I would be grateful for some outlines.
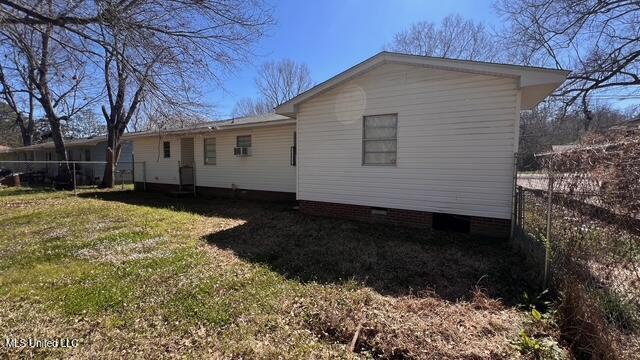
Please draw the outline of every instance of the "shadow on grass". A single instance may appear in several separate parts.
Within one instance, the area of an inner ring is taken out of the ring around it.
[[[397,296],[419,296],[435,294],[450,301],[469,299],[476,288],[482,288],[488,296],[501,299],[506,305],[515,305],[519,300],[526,285],[522,259],[511,251],[506,243],[481,241],[467,235],[391,226],[367,224],[348,221],[307,216],[300,214],[287,205],[222,199],[173,198],[160,194],[111,191],[107,192],[84,193],[79,196],[190,212],[206,216],[241,219],[246,221],[243,225],[206,235],[203,240],[217,247],[232,251],[239,257],[248,261],[264,264],[288,278],[303,282],[315,281],[326,284],[340,284],[351,280],[369,287],[384,295]]]

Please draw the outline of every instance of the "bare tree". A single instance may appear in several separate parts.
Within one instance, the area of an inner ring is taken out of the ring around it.
[[[592,104],[592,121],[586,121],[583,113],[578,107],[566,112],[561,100],[554,98],[550,98],[539,105],[531,111],[525,111],[521,114],[519,132],[520,130],[520,141],[518,153],[518,170],[538,170],[542,164],[536,155],[551,150],[553,145],[558,145],[580,143],[584,137],[594,133],[604,133],[612,126],[634,119],[633,112],[626,113],[616,109],[606,102]]]
[[[35,129],[34,115],[35,109],[34,85],[30,76],[30,72],[34,70],[27,61],[25,54],[22,53],[19,47],[12,46],[10,39],[6,38],[0,39],[0,75],[1,97],[5,103],[12,111],[14,118],[14,122],[20,131],[22,142],[22,146],[27,146],[32,145]],[[29,33],[24,37],[24,41],[28,44],[33,45],[34,38],[33,33]]]
[[[573,70],[567,81],[556,94],[564,100],[566,109],[577,103],[582,109],[585,120],[590,122],[593,118],[590,108],[590,97],[617,91],[624,95],[637,93],[640,83],[639,71],[640,43],[640,2],[627,0],[595,0],[583,1],[561,0],[501,0],[497,5],[498,10],[508,22],[504,37],[510,53],[514,59],[524,64],[540,65]]]
[[[212,120],[199,113],[201,111],[192,111],[188,107],[186,111],[178,107],[170,106],[165,106],[161,103],[153,103],[145,101],[140,104],[140,108],[144,108],[135,113],[131,119],[128,126],[128,131],[138,132],[139,131],[158,131],[183,128],[198,125]],[[204,107],[205,112],[208,108]]]
[[[242,98],[235,105],[231,114],[233,117],[254,116],[264,114],[272,113],[275,107],[307,90],[313,86],[313,82],[310,75],[310,71],[307,65],[303,63],[298,63],[289,59],[284,59],[276,62],[274,61],[262,64],[255,79],[256,85],[260,94],[257,99],[249,98]]]
[[[21,58],[16,63],[24,64],[22,75],[27,86],[23,91],[28,93],[30,121],[33,120],[33,107],[36,102],[39,111],[44,114],[49,126],[58,160],[67,161],[67,156],[62,129],[63,124],[80,111],[91,104],[98,97],[89,95],[82,86],[87,76],[85,64],[78,55],[68,50],[75,46],[74,39],[59,31],[52,25],[41,25],[34,27],[19,24],[15,25],[3,25],[0,29],[3,39],[4,51],[12,52]],[[70,174],[68,166],[62,165],[62,175],[69,180]],[[7,46],[13,50],[6,50]]]
[[[102,108],[108,131],[107,167],[103,181],[104,187],[113,185],[112,174],[119,155],[120,138],[132,120],[162,114],[180,114],[184,117],[200,105],[197,100],[199,87],[204,84],[203,79],[211,79],[222,87],[222,75],[234,69],[237,64],[248,59],[252,44],[263,35],[264,30],[273,22],[270,9],[260,0],[136,0],[71,2],[59,0],[38,1],[34,0],[0,1],[0,22],[4,27],[19,26],[31,27],[45,34],[55,43],[81,58],[87,58],[102,69],[107,103]],[[61,133],[53,124],[51,129],[54,136]],[[48,117],[52,114],[43,102],[43,108]],[[71,42],[61,41],[65,37],[74,38]]]
[[[22,139],[20,131],[17,124],[15,120],[16,118],[15,113],[11,107],[5,103],[0,102],[0,145],[12,147],[22,146]]]
[[[84,109],[71,118],[66,122],[66,126],[62,129],[65,137],[74,138],[84,138],[93,137],[106,134],[107,130],[105,124],[99,116],[93,111],[89,109]]]
[[[270,13],[257,1],[230,0],[226,1],[177,0],[141,0],[118,13],[119,21],[100,24],[100,37],[93,39],[103,47],[104,75],[108,105],[101,107],[108,129],[107,165],[103,179],[103,186],[113,187],[113,173],[120,154],[120,138],[134,118],[146,113],[150,123],[162,127],[173,124],[185,124],[191,119],[198,119],[197,110],[203,107],[196,99],[203,79],[210,78],[220,84],[221,73],[231,70],[249,55],[252,44],[262,36],[264,30],[271,22]]]
[[[264,102],[270,105],[272,109],[312,87],[313,83],[308,66],[303,63],[298,63],[289,59],[284,59],[276,62],[267,62],[260,67],[256,80],[256,84],[259,91]]]
[[[482,23],[466,20],[458,14],[445,17],[440,24],[424,21],[412,24],[409,28],[394,35],[393,41],[386,47],[392,51],[417,55],[471,60],[494,61],[498,59],[499,53],[492,36]]]
[[[262,99],[243,98],[238,101],[235,105],[232,112],[232,117],[237,117],[254,116],[271,113],[273,112],[273,107],[269,103]]]
[[[97,48],[75,48],[81,52],[99,55],[104,46],[109,47],[108,38],[106,45],[102,30],[106,28],[117,29],[122,33],[151,35],[166,42],[166,47],[183,48],[180,52],[184,57],[176,60],[191,61],[190,65],[196,69],[207,68],[209,77],[220,80],[220,72],[215,70],[227,71],[251,54],[249,45],[253,44],[273,22],[271,15],[272,11],[262,0],[113,0],[74,1],[54,0],[1,0],[0,5],[0,24],[5,25],[19,24],[36,28],[46,25],[62,29],[61,33],[72,34],[85,41],[97,44]],[[62,45],[73,46],[55,38]]]
[[[179,111],[179,109],[166,108],[162,108],[158,111],[141,118],[142,121],[136,124],[141,130],[154,131],[159,131],[191,127],[212,121],[212,120],[197,113]]]

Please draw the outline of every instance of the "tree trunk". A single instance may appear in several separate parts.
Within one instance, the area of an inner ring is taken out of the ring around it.
[[[21,116],[18,116],[17,122],[19,125],[20,130],[22,139],[22,145],[25,146],[29,146],[33,144],[33,129],[28,126],[24,126],[23,120]]]
[[[115,173],[121,150],[120,140],[120,135],[118,131],[113,126],[109,126],[107,138],[106,163],[102,181],[100,187],[105,188],[111,188],[115,186]]]
[[[64,142],[64,140],[61,134],[60,121],[57,119],[51,119],[50,117],[49,122],[51,128],[51,132],[58,161],[60,161],[60,171],[59,175],[61,176],[63,181],[69,184],[72,182],[71,171],[68,163],[68,159]]]
[[[589,105],[586,99],[586,97],[583,97],[582,104],[582,111],[584,115],[584,121],[583,125],[585,133],[589,131],[591,126],[591,124],[593,121],[593,115],[591,111],[589,109]]]

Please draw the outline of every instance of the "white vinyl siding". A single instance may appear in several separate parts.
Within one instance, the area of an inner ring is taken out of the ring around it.
[[[216,139],[214,138],[205,138],[204,141],[204,164],[209,165],[215,165],[216,163]]]
[[[174,149],[179,149],[180,138],[176,137],[168,138],[164,136],[161,140],[157,137],[147,137],[141,138],[133,139],[133,149],[135,156],[136,165],[135,170],[135,177],[136,181],[143,181],[146,176],[146,182],[154,183],[179,184],[178,169],[178,160],[181,154],[176,154],[171,158],[164,158],[163,153],[163,142],[167,141],[172,143]]]
[[[511,215],[515,121],[519,110],[517,105],[518,91],[517,79],[441,70],[390,63],[376,68],[299,105],[297,118],[298,124],[298,199],[307,200],[426,211],[509,219]],[[397,114],[397,160],[395,166],[363,166],[363,117],[371,114]]]
[[[295,125],[290,124],[246,129],[215,131],[216,166],[204,166],[204,139],[212,138],[212,134],[200,134],[188,135],[194,138],[195,146],[196,182],[197,186],[224,188],[230,189],[234,186],[239,189],[287,192],[295,192],[296,167],[290,166],[290,149],[293,144],[293,134],[295,130]],[[173,154],[171,159],[163,159],[157,136],[134,139],[136,161],[145,162],[147,177],[148,182],[178,184],[178,163],[172,159],[179,159],[181,154]],[[237,136],[251,136],[252,156],[246,157],[234,156],[234,149],[237,145]],[[162,141],[171,141],[172,145],[179,144],[179,137],[164,137]],[[142,181],[142,173],[141,166],[136,166],[136,181]]]
[[[290,166],[290,148],[293,144],[293,134],[296,125],[283,125],[279,126],[258,127],[251,129],[226,130],[218,132],[216,136],[217,157],[215,166],[207,166],[198,168],[196,173],[198,186],[229,188],[236,187],[240,189],[286,192],[296,193],[295,179],[295,167]],[[234,155],[233,149],[238,146],[238,137],[250,136],[251,157],[239,157]],[[201,163],[202,153],[196,153],[196,160]],[[202,137],[196,137],[196,144],[202,144]]]

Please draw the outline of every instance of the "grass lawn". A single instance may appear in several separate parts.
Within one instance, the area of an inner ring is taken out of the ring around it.
[[[523,291],[521,260],[509,251],[506,244],[488,243],[460,235],[303,216],[283,205],[226,200],[175,199],[161,195],[119,191],[84,190],[77,194],[24,189],[0,189],[0,334],[3,338],[0,356],[19,357],[34,355],[39,357],[118,358],[135,355],[147,358],[191,357],[238,358],[338,358],[378,357],[393,358],[511,358],[517,356],[510,343],[529,322],[527,315],[515,307]],[[79,338],[79,347],[63,349],[9,349],[4,346],[5,338]],[[354,352],[349,348],[355,333],[359,332]]]

